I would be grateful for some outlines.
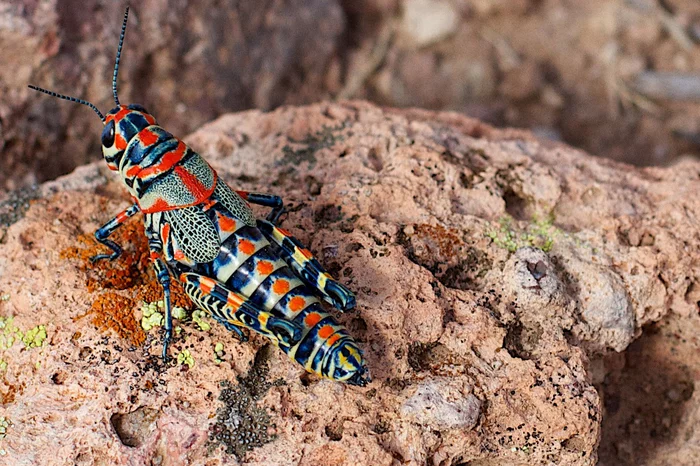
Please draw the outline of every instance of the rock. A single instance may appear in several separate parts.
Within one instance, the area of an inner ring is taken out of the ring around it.
[[[433,426],[439,429],[447,429],[454,428],[468,430],[474,428],[480,413],[480,402],[471,392],[451,386],[448,379],[436,379],[431,382],[419,385],[412,396],[402,405],[401,412],[405,417],[425,426]]]
[[[130,201],[103,163],[85,167],[1,206],[0,239],[0,392],[6,433],[0,444],[9,464],[119,464],[225,464],[237,457],[243,464],[449,464],[466,463],[595,465],[603,415],[599,395],[590,380],[604,380],[599,363],[589,367],[589,359],[624,350],[647,325],[669,314],[681,319],[697,315],[698,210],[698,163],[689,161],[667,169],[639,169],[596,159],[558,143],[539,141],[524,131],[495,129],[459,114],[379,108],[359,101],[225,115],[185,138],[235,188],[283,195],[289,211],[283,222],[359,298],[357,311],[338,316],[364,349],[374,381],[366,388],[351,387],[310,376],[258,336],[243,344],[214,322],[208,332],[191,320],[176,321],[181,330],[171,347],[172,356],[187,354],[187,363],[162,366],[159,331],[140,329],[141,301],[157,301],[161,296],[148,267],[147,245],[137,219],[126,224],[115,239],[126,248],[121,260],[92,267],[87,258],[97,250],[91,234]],[[178,306],[187,306],[179,291],[174,290]],[[681,389],[679,400],[690,399]]]
[[[422,47],[439,41],[449,36],[455,32],[459,24],[459,14],[455,7],[449,2],[430,0],[406,0],[403,6],[403,14],[402,25],[403,31],[417,47]]]

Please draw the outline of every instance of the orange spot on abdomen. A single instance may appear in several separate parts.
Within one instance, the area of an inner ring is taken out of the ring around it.
[[[232,218],[222,214],[218,213],[219,224],[222,230],[226,232],[230,232],[235,231],[236,227],[236,220]]]
[[[278,279],[272,284],[272,289],[276,294],[281,295],[282,295],[288,292],[290,287],[289,281],[288,281],[284,279]]]
[[[291,311],[296,312],[297,312],[303,309],[306,303],[305,299],[299,296],[294,296],[289,302],[288,306]]]
[[[257,263],[256,267],[258,272],[259,273],[264,276],[268,276],[269,275],[273,272],[274,268],[274,266],[271,262],[262,260]]]
[[[340,339],[340,335],[336,333],[337,334],[332,335],[326,342],[326,343],[328,346],[332,346],[334,344]]]
[[[322,338],[327,338],[331,336],[334,332],[334,330],[333,326],[329,325],[324,325],[318,332],[318,336]]]
[[[250,241],[246,239],[239,239],[238,246],[239,250],[244,253],[244,254],[249,255],[253,254],[255,251],[255,245]]]
[[[304,318],[304,322],[307,327],[310,328],[314,327],[321,319],[321,315],[320,314],[315,312],[311,312]]]

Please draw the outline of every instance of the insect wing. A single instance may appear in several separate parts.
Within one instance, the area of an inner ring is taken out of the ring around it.
[[[189,260],[199,263],[205,263],[213,261],[218,256],[220,245],[220,238],[216,227],[208,216],[203,212],[199,206],[191,206],[183,208],[172,210],[165,213],[167,220],[172,227],[172,233],[176,241],[179,248]]]

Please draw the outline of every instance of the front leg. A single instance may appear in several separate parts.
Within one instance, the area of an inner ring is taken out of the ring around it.
[[[95,233],[95,239],[112,250],[112,254],[98,254],[90,258],[93,263],[100,260],[105,259],[113,260],[117,258],[121,255],[122,251],[121,247],[107,238],[115,231],[128,219],[140,211],[139,206],[134,204],[120,213],[115,217],[100,228]]]
[[[148,238],[150,253],[150,258],[153,264],[157,279],[163,289],[163,298],[165,311],[164,324],[165,334],[163,340],[162,358],[164,363],[167,362],[167,352],[168,346],[172,338],[172,308],[170,286],[171,280],[169,271],[162,258],[163,244],[159,233],[155,230],[152,216],[147,216],[146,221],[146,234]]]
[[[163,289],[164,295],[164,303],[165,311],[164,324],[165,334],[163,340],[162,358],[164,363],[167,362],[167,352],[168,346],[172,338],[172,311],[170,287],[170,275],[159,253],[154,253],[152,249],[151,254],[151,259],[152,259],[157,278]]]

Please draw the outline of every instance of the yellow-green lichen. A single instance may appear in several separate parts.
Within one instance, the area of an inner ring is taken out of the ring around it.
[[[163,326],[164,322],[164,302],[162,301],[147,303],[143,303],[141,310],[142,312],[141,325],[144,330],[148,331],[155,327]],[[176,319],[181,320],[186,319],[188,315],[186,309],[177,306],[172,308],[172,316]]]
[[[0,331],[3,333],[0,333],[0,350],[6,350],[13,346],[15,341],[22,338],[22,333],[19,328],[14,326],[14,316],[9,316],[7,317],[0,317]]]
[[[7,368],[7,362],[3,360],[0,360],[0,372],[5,372]]]
[[[9,301],[10,297],[10,293],[0,294],[0,301]]]
[[[181,307],[174,307],[172,311],[173,318],[180,320],[184,319],[187,317],[187,313],[185,309]]]
[[[141,308],[142,314],[141,323],[141,327],[146,331],[148,331],[155,327],[162,325],[164,318],[162,313],[158,311],[159,305],[162,301],[158,302],[146,303],[145,302]]]
[[[193,357],[188,349],[184,349],[183,351],[179,353],[177,357],[177,361],[179,365],[185,365],[185,364],[191,368],[195,365],[195,361]]]
[[[0,417],[0,440],[4,439],[7,435],[7,431],[12,424],[12,422],[8,419],[4,417]]]
[[[560,235],[561,231],[553,225],[553,217],[550,216],[544,219],[535,217],[529,225],[523,230],[518,228],[510,217],[502,217],[499,221],[499,228],[488,230],[486,234],[496,246],[506,249],[511,252],[523,247],[535,247],[547,252],[551,250],[554,244],[556,237]]]
[[[46,327],[43,325],[38,325],[26,332],[22,332],[19,327],[14,325],[14,316],[0,317],[0,350],[6,351],[13,346],[16,341],[21,341],[28,348],[34,348],[43,346],[47,337]]]
[[[192,319],[198,326],[202,331],[208,331],[211,329],[211,325],[206,321],[207,315],[203,311],[199,310],[195,310],[192,314]]]
[[[27,348],[32,348],[39,347],[43,345],[47,337],[46,329],[44,325],[39,325],[25,332],[21,340]]]
[[[214,349],[214,362],[217,364],[221,364],[223,361],[223,356],[225,355],[223,343],[219,342],[217,342]]]

